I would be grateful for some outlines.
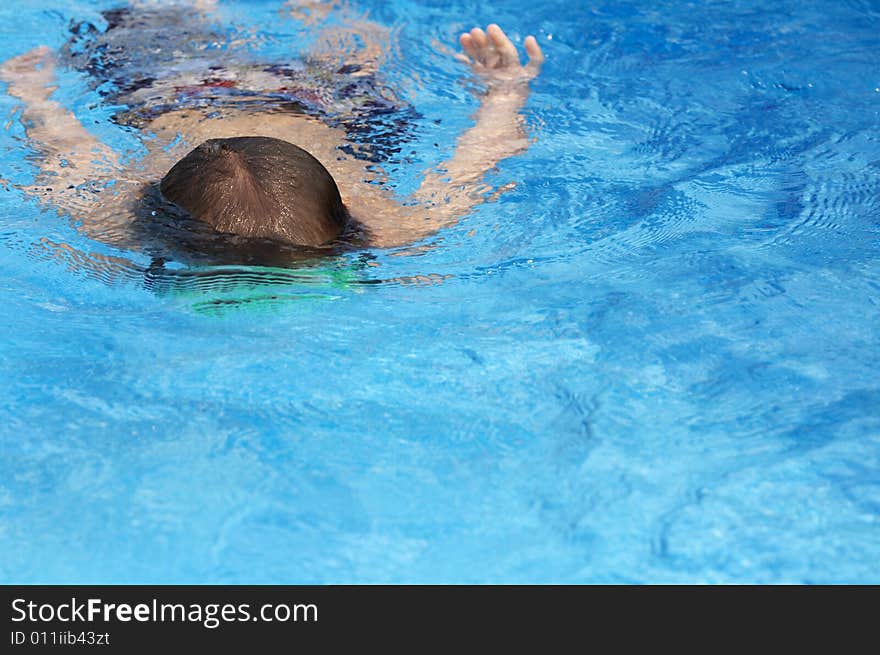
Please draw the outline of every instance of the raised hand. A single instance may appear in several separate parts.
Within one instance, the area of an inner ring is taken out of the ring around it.
[[[457,57],[471,66],[473,70],[491,86],[508,83],[527,82],[538,74],[545,58],[534,36],[527,36],[524,44],[529,60],[525,67],[521,64],[518,51],[512,42],[497,24],[490,24],[485,31],[477,27],[461,35],[459,39],[465,54]]]

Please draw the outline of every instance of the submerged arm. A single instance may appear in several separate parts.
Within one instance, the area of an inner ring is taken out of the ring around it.
[[[49,48],[42,46],[5,62],[0,69],[0,78],[7,83],[7,93],[23,102],[21,119],[30,142],[40,155],[41,174],[38,181],[59,191],[89,183],[107,181],[114,178],[120,166],[115,153],[89,133],[74,115],[51,97],[54,88],[54,56]]]
[[[111,244],[127,243],[130,224],[129,203],[139,192],[141,183],[125,174],[115,152],[92,135],[69,110],[51,98],[54,88],[54,57],[48,47],[39,47],[25,54],[9,60],[0,66],[0,80],[7,83],[6,93],[22,101],[21,118],[30,145],[36,152],[40,170],[33,185],[20,189],[73,218],[78,228],[90,236]]]

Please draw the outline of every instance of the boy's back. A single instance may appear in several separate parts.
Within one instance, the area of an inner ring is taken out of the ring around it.
[[[499,161],[525,149],[527,143],[519,111],[528,94],[528,81],[536,75],[544,57],[532,36],[525,40],[531,63],[522,68],[515,47],[495,24],[486,33],[477,28],[461,37],[465,60],[486,84],[475,126],[463,134],[453,155],[437,172],[429,172],[412,198],[402,205],[381,183],[384,175],[379,168],[345,153],[351,143],[345,131],[302,112],[258,112],[248,103],[178,109],[146,117],[140,126],[149,155],[132,166],[124,166],[117,155],[90,135],[70,113],[50,98],[54,58],[47,48],[39,48],[3,64],[0,75],[8,84],[7,92],[25,102],[22,118],[34,147],[41,153],[43,173],[36,186],[28,190],[72,216],[89,236],[127,248],[142,247],[143,230],[130,229],[139,203],[154,197],[155,184],[182,157],[208,139],[234,139],[240,137],[265,137],[295,144],[315,157],[336,181],[353,230],[342,225],[299,243],[295,234],[304,232],[293,224],[271,229],[267,222],[298,219],[293,206],[274,213],[264,211],[266,197],[245,204],[251,213],[240,221],[208,220],[219,233],[259,235],[292,244],[337,248],[341,245],[386,247],[411,243],[451,223],[487,197],[491,189],[482,184],[482,176]],[[216,167],[212,169],[180,168],[174,186],[178,198],[199,193],[199,185],[221,190],[243,169]],[[314,173],[307,171],[295,182],[303,187],[291,199],[318,192],[319,186],[309,182]],[[208,212],[213,216],[221,215],[225,208],[219,206]]]

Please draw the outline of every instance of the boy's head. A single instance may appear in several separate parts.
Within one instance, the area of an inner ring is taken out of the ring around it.
[[[194,218],[210,225],[217,231],[254,238],[264,238],[304,246],[316,246],[328,243],[340,235],[347,223],[347,214],[335,182],[323,165],[306,151],[288,142],[268,137],[239,137],[208,140],[176,163],[161,181],[160,188],[163,196],[186,211]]]

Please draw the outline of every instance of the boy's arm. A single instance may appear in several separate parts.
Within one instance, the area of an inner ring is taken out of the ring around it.
[[[528,84],[539,72],[545,57],[533,35],[524,41],[529,60],[526,66],[522,66],[516,48],[498,25],[492,24],[484,31],[478,28],[461,35],[460,40],[465,54],[457,57],[469,64],[486,86],[473,126],[459,137],[452,157],[427,175],[413,195],[416,205],[406,207],[404,216],[398,215],[396,230],[387,226],[373,231],[383,246],[412,242],[453,224],[475,206],[499,193],[483,182],[484,175],[502,161],[527,149],[528,139],[520,112],[529,94]]]
[[[130,225],[129,202],[140,192],[141,182],[124,171],[115,152],[90,134],[72,113],[50,97],[54,89],[54,56],[48,47],[40,47],[0,64],[0,79],[8,84],[5,92],[23,102],[20,115],[28,140],[27,145],[37,151],[35,159],[40,169],[33,185],[19,189],[76,220],[77,229],[96,239],[113,244],[127,244]],[[59,248],[47,248],[54,257],[63,254]],[[104,267],[103,279],[111,279],[110,268]],[[101,256],[92,256],[91,261],[96,265]]]
[[[485,33],[480,27],[461,35],[460,40],[466,55],[459,57],[471,66],[487,87],[475,116],[476,124],[465,132],[458,140],[451,159],[440,165],[439,171],[429,173],[415,195],[422,202],[436,203],[448,199],[445,203],[453,214],[464,213],[480,201],[474,194],[486,189],[480,183],[485,174],[503,160],[527,149],[528,139],[520,112],[529,94],[528,82],[538,74],[544,57],[534,37],[526,37],[525,47],[530,60],[526,66],[521,66],[518,51],[499,26],[491,24]]]
[[[54,89],[54,57],[49,47],[41,46],[0,65],[0,80],[7,83],[6,93],[22,101],[21,119],[30,143],[40,155],[39,163],[41,172],[37,182],[43,187],[52,188],[53,194],[90,183],[102,183],[116,178],[119,172],[119,164],[116,154],[87,131],[72,113],[50,97]]]

